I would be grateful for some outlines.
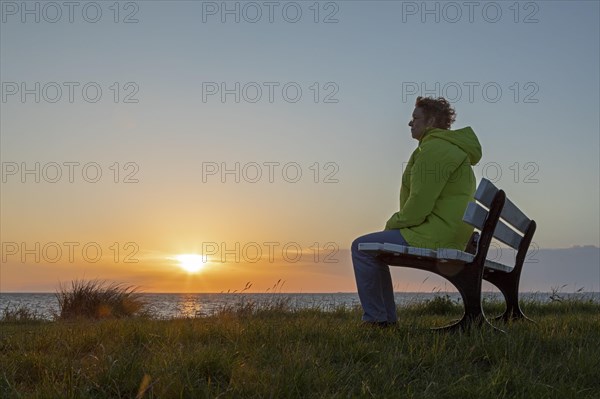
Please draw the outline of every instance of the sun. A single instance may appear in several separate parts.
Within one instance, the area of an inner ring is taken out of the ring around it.
[[[200,271],[205,265],[208,261],[207,259],[203,259],[203,255],[191,254],[180,254],[174,258],[179,262],[179,266],[183,269],[190,273],[196,273]]]

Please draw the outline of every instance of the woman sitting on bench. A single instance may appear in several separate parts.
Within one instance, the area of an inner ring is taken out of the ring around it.
[[[449,130],[455,119],[455,111],[444,98],[417,97],[410,124],[412,137],[420,142],[412,154],[402,176],[399,211],[393,214],[387,222],[384,230],[359,237],[352,243],[351,252],[358,293],[364,313],[362,319],[366,324],[384,327],[396,324],[397,320],[392,281],[388,265],[369,255],[358,250],[358,244],[365,242],[379,242],[434,249],[442,247],[464,250],[473,230],[462,218],[468,202],[473,200],[476,184],[472,166],[478,163],[482,155],[480,143],[472,129],[468,127],[457,130]]]

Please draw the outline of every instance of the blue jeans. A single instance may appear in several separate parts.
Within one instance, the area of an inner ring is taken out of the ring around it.
[[[363,310],[362,320],[369,322],[396,322],[397,319],[393,288],[389,267],[388,265],[378,260],[374,257],[358,250],[358,244],[367,242],[390,243],[402,245],[408,245],[399,230],[388,230],[364,235],[354,240],[351,247],[352,259],[358,294]]]

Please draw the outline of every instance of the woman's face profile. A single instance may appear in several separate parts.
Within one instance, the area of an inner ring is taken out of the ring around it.
[[[428,127],[431,127],[431,120],[429,119],[426,120],[425,115],[422,108],[416,107],[412,114],[412,119],[408,124],[411,128],[411,133],[413,138],[419,140],[423,134],[424,130]]]

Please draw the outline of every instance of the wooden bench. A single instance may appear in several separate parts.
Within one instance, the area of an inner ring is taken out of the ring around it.
[[[489,281],[503,293],[507,309],[498,319],[509,320],[526,318],[519,306],[518,291],[521,273],[526,255],[536,229],[536,222],[531,220],[515,205],[506,197],[505,193],[484,177],[480,183],[474,196],[476,201],[469,203],[462,220],[476,228],[480,233],[474,232],[464,251],[456,249],[442,248],[435,250],[388,243],[359,243],[359,250],[377,257],[388,265],[410,267],[435,273],[445,278],[458,289],[464,304],[464,313],[461,319],[455,323],[437,330],[463,330],[474,325],[489,324],[483,312],[481,304],[481,293],[482,279]],[[510,266],[486,259],[493,237],[517,251],[514,265]]]

